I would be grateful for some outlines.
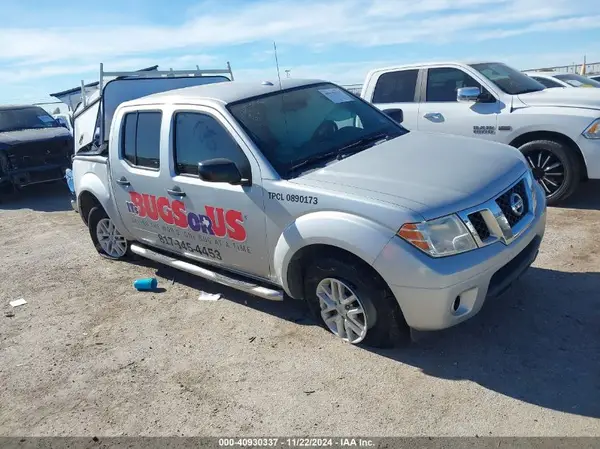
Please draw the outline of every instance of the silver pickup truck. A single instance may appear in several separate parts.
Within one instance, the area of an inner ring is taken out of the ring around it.
[[[408,336],[410,329],[435,330],[453,326],[477,314],[487,298],[498,296],[533,263],[545,231],[546,199],[523,155],[512,146],[470,138],[407,130],[385,113],[335,84],[317,80],[286,79],[278,83],[223,82],[154,94],[120,104],[112,117],[106,155],[77,155],[74,159],[74,180],[78,209],[99,254],[110,259],[122,259],[133,253],[266,299],[281,300],[286,296],[306,300],[311,311],[326,329],[347,342],[389,348]]]

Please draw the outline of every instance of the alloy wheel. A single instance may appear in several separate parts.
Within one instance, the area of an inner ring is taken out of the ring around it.
[[[111,257],[116,258],[122,257],[126,254],[128,245],[125,237],[121,235],[109,218],[103,218],[98,223],[96,229],[96,234],[98,242],[105,253]]]
[[[317,285],[316,294],[319,300],[321,311],[321,317],[331,332],[343,340],[353,344],[360,343],[366,337],[367,329],[367,318],[363,305],[353,290],[345,283],[337,279],[329,278],[325,278]]]

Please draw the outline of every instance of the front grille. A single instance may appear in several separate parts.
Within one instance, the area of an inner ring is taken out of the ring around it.
[[[9,147],[7,151],[7,159],[12,170],[17,170],[40,167],[46,165],[65,164],[69,164],[69,155],[72,149],[72,143],[70,140],[59,139],[25,143]]]
[[[480,212],[476,212],[468,215],[468,217],[479,237],[483,241],[490,237],[490,232],[488,227],[481,213]]]
[[[500,196],[496,200],[497,205],[499,206],[507,220],[511,228],[519,222],[529,211],[529,206],[527,197],[525,180],[521,180],[515,185]],[[514,212],[511,205],[511,197],[514,192],[519,195],[523,202],[523,211],[519,214]]]

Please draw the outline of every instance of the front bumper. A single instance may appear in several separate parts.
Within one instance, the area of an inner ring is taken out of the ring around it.
[[[437,330],[447,328],[466,320],[479,312],[487,298],[498,296],[506,290],[534,261],[545,232],[546,216],[546,201],[538,201],[534,219],[528,228],[516,239],[508,245],[498,242],[482,248],[455,256],[443,258],[431,258],[399,238],[392,239],[374,263],[374,267],[387,282],[398,302],[408,325],[416,330]],[[545,197],[536,183],[539,198]]]
[[[66,164],[55,164],[45,166],[16,170],[12,170],[2,174],[0,177],[0,183],[6,183],[11,184],[17,187],[24,187],[30,185],[57,181],[64,179]]]

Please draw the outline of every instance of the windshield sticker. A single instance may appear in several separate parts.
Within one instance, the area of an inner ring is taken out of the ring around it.
[[[246,241],[247,233],[244,224],[245,217],[240,211],[224,209],[206,205],[203,212],[194,212],[186,210],[186,205],[182,201],[170,199],[166,197],[129,192],[131,201],[126,202],[127,211],[135,216],[134,223],[139,226],[162,232],[158,236],[160,243],[203,256],[215,259],[222,260],[221,253],[203,246],[196,243],[192,244],[184,240],[192,240],[214,245],[223,248],[231,248],[237,251],[251,254],[250,248],[242,243]]]
[[[340,103],[352,101],[355,99],[349,95],[342,90],[338,88],[327,88],[325,89],[319,89],[319,92],[330,100],[335,103]]]
[[[42,116],[38,116],[38,118],[42,121],[46,123],[50,123],[56,120],[52,117],[43,115]]]
[[[268,198],[271,200],[276,200],[284,202],[293,202],[307,204],[314,204],[314,205],[318,204],[318,197],[302,195],[290,194],[285,195],[281,193],[275,192],[268,192]]]

